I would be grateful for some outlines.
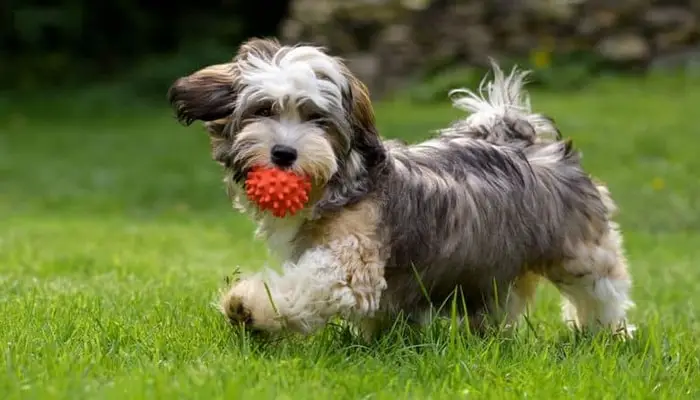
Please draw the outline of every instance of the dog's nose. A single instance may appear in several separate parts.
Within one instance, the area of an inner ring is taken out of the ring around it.
[[[289,146],[281,145],[274,145],[271,150],[271,161],[276,165],[282,167],[289,167],[296,161],[297,157],[297,150]]]

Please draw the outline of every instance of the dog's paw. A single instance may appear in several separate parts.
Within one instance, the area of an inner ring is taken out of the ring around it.
[[[244,306],[243,299],[238,296],[233,295],[231,296],[227,296],[224,300],[224,304],[222,304],[222,310],[232,325],[243,325],[248,327],[253,325],[252,322],[252,315],[249,309]]]
[[[614,331],[615,336],[622,340],[622,341],[626,341],[634,339],[637,329],[635,325],[625,323]]]
[[[263,282],[256,279],[245,279],[237,281],[222,297],[220,304],[220,309],[232,325],[237,326],[243,325],[246,329],[254,331],[276,332],[282,329],[281,319],[272,303],[268,295]]]

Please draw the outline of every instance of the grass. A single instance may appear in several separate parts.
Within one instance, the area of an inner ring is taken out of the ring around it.
[[[543,286],[530,320],[532,326],[513,338],[476,339],[436,325],[414,338],[398,332],[373,345],[364,346],[341,329],[332,326],[310,339],[291,338],[271,343],[258,342],[229,328],[210,305],[225,276],[239,266],[250,271],[268,262],[263,245],[252,241],[253,224],[232,212],[221,188],[219,168],[209,161],[207,140],[199,128],[178,128],[166,108],[123,102],[117,98],[69,97],[5,103],[0,120],[0,352],[4,366],[0,375],[0,391],[4,399],[159,398],[333,398],[372,399],[421,398],[639,398],[670,399],[700,397],[700,324],[696,316],[700,305],[700,165],[697,117],[700,88],[674,78],[658,77],[643,81],[607,80],[572,95],[533,93],[533,104],[556,118],[563,132],[583,150],[585,167],[609,184],[621,208],[620,216],[635,282],[634,297],[638,305],[631,316],[640,329],[637,339],[623,344],[604,337],[579,337],[569,334],[560,322],[558,296],[550,286]],[[382,134],[416,141],[458,115],[445,104],[418,107],[396,102],[377,107]]]

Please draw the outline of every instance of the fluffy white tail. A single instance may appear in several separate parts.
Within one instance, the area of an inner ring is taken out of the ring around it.
[[[520,70],[515,66],[509,74],[505,75],[499,66],[491,59],[493,79],[488,81],[488,74],[481,82],[477,92],[465,88],[453,89],[449,94],[454,107],[468,112],[470,115],[456,126],[465,129],[480,129],[485,132],[498,131],[498,127],[504,122],[515,123],[519,121],[526,121],[534,130],[533,142],[544,140],[557,140],[561,135],[551,119],[543,115],[532,112],[529,97],[524,88],[529,71]]]

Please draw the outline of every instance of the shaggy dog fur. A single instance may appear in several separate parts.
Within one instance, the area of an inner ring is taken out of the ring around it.
[[[338,59],[311,45],[284,46],[272,39],[252,39],[242,45],[232,62],[206,67],[174,82],[168,97],[181,123],[203,121],[211,139],[213,158],[224,167],[227,188],[236,205],[258,222],[258,233],[284,262],[282,272],[267,270],[237,280],[221,297],[220,309],[232,321],[266,333],[288,330],[309,334],[337,316],[357,324],[368,335],[380,332],[401,313],[419,323],[459,292],[462,317],[477,332],[497,321],[514,324],[532,299],[541,278],[551,281],[564,296],[563,318],[577,328],[604,328],[629,335],[625,312],[632,304],[629,294],[631,284],[618,228],[612,217],[616,208],[605,186],[592,180],[580,165],[579,155],[547,117],[532,112],[523,85],[526,73],[515,69],[507,76],[494,63],[493,78],[474,92],[465,89],[452,91],[453,104],[469,115],[440,131],[434,138],[412,145],[380,139],[367,89]],[[311,176],[313,183],[310,205],[296,216],[281,219],[260,212],[246,200],[243,184],[248,170],[255,165],[273,165]]]

